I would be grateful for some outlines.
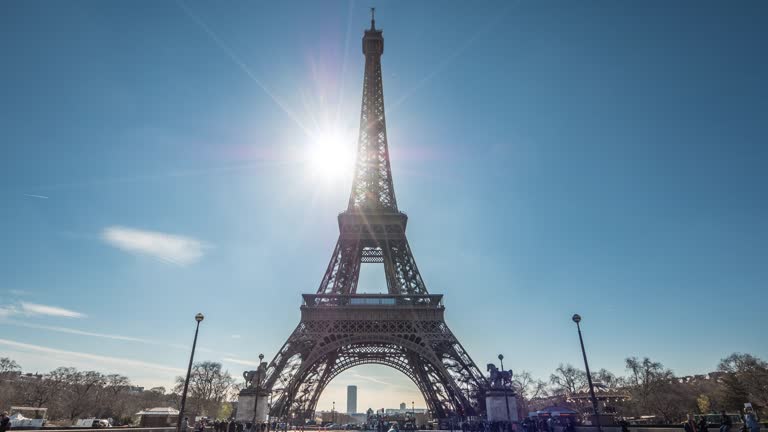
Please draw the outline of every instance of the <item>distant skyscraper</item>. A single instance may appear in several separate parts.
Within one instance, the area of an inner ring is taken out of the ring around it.
[[[347,388],[347,414],[355,414],[357,411],[357,386],[353,385],[349,385]]]
[[[400,405],[400,411],[404,412],[406,409],[406,405],[403,401]]]

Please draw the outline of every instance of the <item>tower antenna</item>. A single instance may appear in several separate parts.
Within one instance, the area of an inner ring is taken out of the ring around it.
[[[371,28],[372,30],[375,29],[375,7],[372,7],[370,8],[371,12]]]

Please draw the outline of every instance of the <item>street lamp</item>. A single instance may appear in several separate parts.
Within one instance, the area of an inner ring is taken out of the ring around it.
[[[202,313],[195,314],[196,326],[195,334],[186,377],[183,389],[181,404],[180,410],[177,422],[177,431],[181,431],[181,425],[184,414],[186,399],[193,361],[195,351],[199,328],[200,323],[204,320],[204,316]]]
[[[591,399],[597,428],[598,432],[602,432],[598,410],[598,404],[597,400],[595,396],[593,385],[586,355],[581,331],[580,326],[581,316],[575,313],[572,317],[573,322],[576,322],[582,352],[584,361]]]
[[[259,385],[262,377],[260,376],[261,370],[261,364],[264,357],[263,353],[260,353],[258,357],[259,359],[259,366],[257,370],[256,379],[254,410],[252,423],[254,430],[259,431],[261,430],[260,427],[257,427],[257,413],[259,394]]]
[[[506,386],[504,386],[504,390],[506,409],[509,424],[510,423],[511,425],[511,417],[508,398],[508,394]],[[504,371],[503,361],[504,355],[500,354],[499,353],[498,358],[500,361],[500,365],[501,371]],[[503,381],[502,384],[504,384]]]
[[[332,404],[333,404],[332,409],[332,423],[336,424],[335,413],[335,401],[333,401]]]

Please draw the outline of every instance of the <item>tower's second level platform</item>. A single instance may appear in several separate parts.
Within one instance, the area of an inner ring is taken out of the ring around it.
[[[302,319],[307,320],[344,319],[371,320],[404,319],[429,320],[443,320],[444,306],[442,302],[442,294],[412,295],[370,294],[354,294],[350,295],[336,294],[303,294],[303,303],[301,307]]]

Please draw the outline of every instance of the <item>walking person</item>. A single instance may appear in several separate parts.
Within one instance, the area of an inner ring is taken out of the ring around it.
[[[184,417],[181,424],[181,428],[180,428],[182,432],[188,432],[189,425],[188,418],[189,417]]]
[[[623,418],[619,421],[619,425],[621,428],[621,432],[630,432],[629,426],[629,422],[625,419]]]
[[[732,425],[732,420],[730,416],[726,414],[726,410],[722,410],[724,411],[721,411],[720,422],[719,432],[729,432],[730,429]]]
[[[698,423],[698,428],[699,432],[708,432],[708,424],[707,419],[705,415],[702,415]]]
[[[687,414],[687,419],[683,426],[684,426],[684,428],[685,432],[699,432],[698,427],[692,414]]]
[[[755,412],[751,408],[747,408],[746,412],[744,416],[744,425],[748,428],[749,432],[760,432],[761,425],[757,416]]]

